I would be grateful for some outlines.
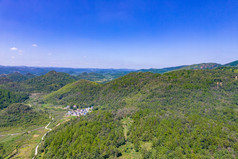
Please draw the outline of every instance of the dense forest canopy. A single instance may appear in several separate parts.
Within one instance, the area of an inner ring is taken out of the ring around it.
[[[102,158],[117,156],[129,151],[128,148],[135,153],[141,154],[140,158],[236,158],[238,155],[238,111],[238,81],[237,77],[238,73],[238,68],[221,68],[210,70],[183,70],[166,73],[162,75],[150,73],[131,73],[125,76],[104,84],[96,84],[88,81],[79,81],[74,84],[76,89],[70,84],[53,93],[45,97],[46,102],[54,102],[62,104],[73,103],[82,106],[95,105],[95,109],[99,109],[98,114],[106,112],[112,113],[114,122],[120,125],[111,127],[112,132],[122,126],[126,132],[120,132],[119,136],[123,134],[125,142],[122,142],[118,147],[110,146],[109,150],[104,147],[99,146],[100,150],[94,150],[98,147],[87,137],[83,140],[85,144],[79,146],[77,141],[81,141],[82,137],[77,135],[79,131],[90,132],[100,132],[103,128],[88,126],[91,124],[84,124],[83,131],[81,126],[75,127],[73,125],[80,125],[82,121],[75,120],[72,125],[65,125],[63,130],[59,129],[47,137],[47,139],[42,148],[43,154],[43,158],[58,158],[63,156],[74,157],[83,155],[86,158],[92,158],[95,151]],[[66,140],[57,142],[57,139],[61,138],[62,134],[68,136]],[[61,145],[70,142],[70,147],[62,146],[61,149],[56,149]],[[102,152],[115,152],[106,156],[102,156]],[[82,153],[82,149],[87,149],[88,154]],[[80,151],[75,151],[74,146],[78,146]],[[113,139],[105,139],[105,142],[109,142]],[[90,98],[83,96],[92,95]],[[108,130],[104,126],[103,131]],[[82,147],[87,145],[88,148]],[[100,139],[104,137],[100,136]]]
[[[1,87],[12,91],[25,92],[29,93],[36,92],[46,92],[46,93],[50,92],[55,91],[67,84],[75,81],[75,78],[65,73],[58,72],[54,71],[51,71],[46,74],[41,76],[39,76],[26,80],[19,82],[11,82],[0,86]],[[32,76],[29,74],[25,76]]]
[[[45,123],[48,121],[49,121],[49,115],[47,112],[41,111],[37,111],[35,110],[31,107],[27,105],[19,103],[16,103],[9,106],[5,109],[0,111],[0,127],[8,127],[20,125],[23,127],[26,127],[34,125],[34,126],[43,124],[42,123],[42,122]]]
[[[25,93],[17,93],[2,89],[0,89],[0,109],[6,108],[9,105],[13,103],[17,103],[25,101],[27,98],[28,100],[28,95]]]

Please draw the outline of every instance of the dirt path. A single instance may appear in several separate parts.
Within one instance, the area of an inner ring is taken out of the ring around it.
[[[51,129],[52,128],[48,128],[48,127],[52,122],[54,119],[53,117],[52,120],[52,121],[47,124],[45,127],[45,129],[49,130],[43,135],[43,137],[41,139],[40,143],[36,146],[35,151],[35,156],[31,159],[34,159],[38,154],[38,149],[40,145],[44,139],[47,134],[51,131],[52,131],[52,129],[54,129],[60,125],[68,121],[69,121],[69,119],[65,120],[62,122],[56,125],[55,127]]]
[[[54,119],[53,117],[52,120],[52,121],[50,121],[45,127],[46,130],[48,130],[43,136],[41,139],[40,143],[36,146],[35,151],[35,157],[34,155],[33,159],[35,158],[36,155],[37,157],[38,151],[39,146],[44,139],[47,134],[51,131],[53,130],[47,127],[50,125]]]

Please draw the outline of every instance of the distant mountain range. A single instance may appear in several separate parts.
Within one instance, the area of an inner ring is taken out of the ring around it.
[[[220,67],[238,67],[238,60],[233,62],[222,65],[223,64],[213,63],[205,63],[189,65],[184,65],[172,67],[168,67],[159,69],[155,68],[147,69],[142,69],[138,70],[132,69],[109,69],[89,68],[70,68],[50,67],[37,67],[17,66],[1,66],[0,64],[0,74],[11,74],[17,72],[21,74],[36,75],[36,76],[43,75],[53,70],[57,72],[62,72],[67,73],[71,75],[80,75],[83,73],[95,73],[105,75],[111,75],[114,77],[119,77],[127,74],[131,72],[147,72],[158,73],[162,74],[171,71],[185,69],[187,70],[192,69],[212,69]]]
[[[238,60],[236,61],[222,65],[223,64],[213,63],[205,63],[189,65],[185,65],[173,67],[169,67],[160,69],[152,69],[154,68],[148,69],[143,69],[137,71],[139,72],[147,72],[158,73],[162,74],[166,72],[177,70],[182,70],[182,69],[186,70],[190,70],[190,69],[194,70],[199,69],[214,69],[220,67],[238,67]]]
[[[135,71],[134,69],[108,69],[90,68],[69,68],[51,67],[37,67],[19,66],[1,66],[0,64],[0,74],[9,74],[11,73],[18,72],[22,74],[25,74],[30,73],[39,76],[39,75],[43,75],[53,70],[57,72],[62,72],[67,73],[71,75],[78,75],[85,72],[89,73],[94,72],[94,73],[107,74],[112,74],[126,72],[124,73]]]

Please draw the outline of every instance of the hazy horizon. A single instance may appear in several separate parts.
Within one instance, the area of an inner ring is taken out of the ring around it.
[[[158,1],[154,0],[150,1],[142,0],[123,0],[119,2],[115,0],[108,1],[104,0],[98,1],[89,1],[81,0],[77,2],[60,0],[56,1],[20,0],[15,1],[11,0],[2,0],[0,3],[0,65],[11,66],[56,67],[79,68],[126,68],[130,69],[155,68],[160,68],[211,62],[223,64],[238,60],[238,1],[232,0],[222,0],[218,1],[208,0],[197,1],[181,0],[166,0]]]

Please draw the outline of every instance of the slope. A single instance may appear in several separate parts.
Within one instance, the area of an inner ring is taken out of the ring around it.
[[[2,89],[0,89],[0,109],[6,108],[8,106],[13,103],[16,103],[26,101],[24,100],[28,99],[28,95],[23,93],[17,93]]]
[[[57,91],[54,92],[50,94],[45,97],[46,102],[50,102],[56,104],[68,104],[72,105],[76,104],[83,105],[92,103],[95,99],[96,98],[95,95],[98,91],[100,87],[100,84],[93,82],[92,82],[85,80],[81,80],[74,82],[67,85]]]
[[[99,111],[95,111],[91,116],[86,117],[81,120],[76,120],[69,124],[63,125],[64,129],[57,129],[48,136],[45,143],[41,148],[46,158],[50,158],[53,154],[57,158],[64,156],[71,158],[83,155],[84,158],[92,158],[95,153],[102,158],[118,157],[125,152],[136,152],[141,154],[142,158],[236,158],[238,154],[237,133],[238,135],[238,81],[236,77],[238,74],[238,69],[214,69],[212,70],[182,70],[166,73],[162,75],[150,73],[131,73],[127,75],[100,86],[93,99],[88,99],[84,101],[85,105],[93,103]],[[115,140],[110,147],[98,150],[96,145],[103,145],[113,139],[115,135],[111,134],[106,138],[108,127],[104,126],[93,127],[91,117],[96,117],[95,113],[99,115],[99,119],[113,120],[110,128],[111,132],[116,132],[118,127],[123,127],[124,118],[131,122],[128,125],[126,139],[122,131],[119,131],[117,135],[123,137],[125,142],[119,144]],[[88,133],[85,138],[77,134],[82,131]],[[62,102],[66,99],[70,101],[66,94],[60,101]],[[83,151],[86,147],[91,153],[88,154]],[[83,92],[87,90],[81,86],[81,90],[77,90]],[[98,137],[97,141],[93,142],[92,138]],[[117,123],[117,126],[112,126],[112,123]],[[63,140],[63,136],[67,136],[67,139]],[[58,90],[56,95],[61,95]],[[77,143],[85,143],[82,145]]]
[[[238,67],[238,60],[236,61],[234,61],[230,63],[224,65],[224,66],[231,67]]]

